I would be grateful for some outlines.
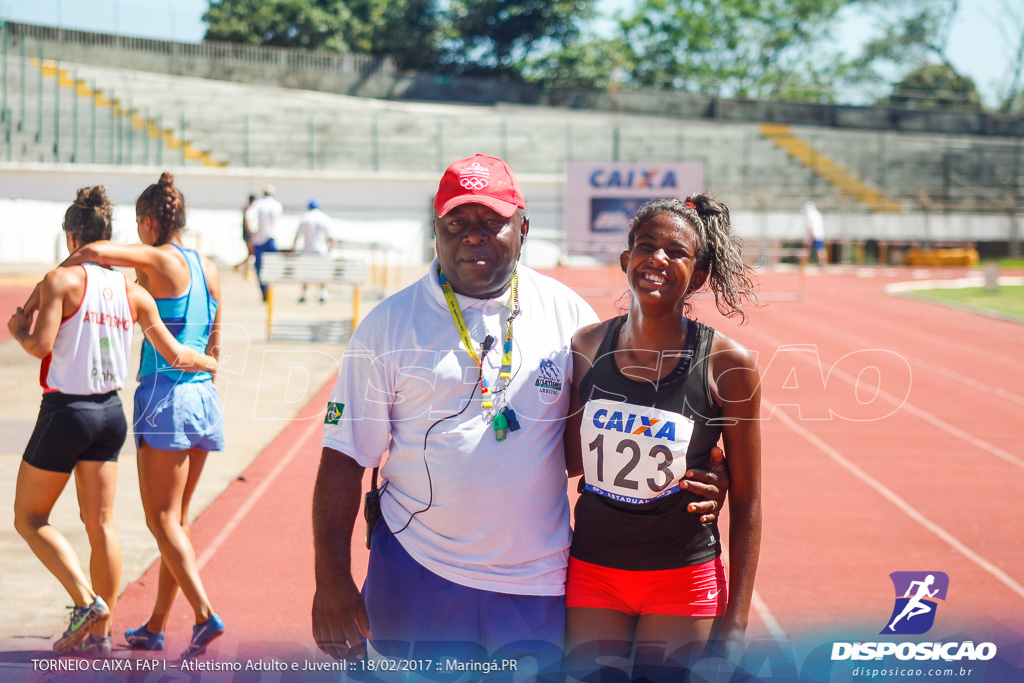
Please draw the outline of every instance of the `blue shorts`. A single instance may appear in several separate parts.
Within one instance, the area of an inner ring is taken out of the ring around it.
[[[150,446],[159,450],[172,451],[196,448],[206,451],[224,451],[223,415],[218,393],[212,381],[182,382],[166,378],[158,374],[143,376],[135,394],[133,423],[136,447],[140,446],[143,437]]]
[[[470,588],[449,581],[424,568],[409,555],[381,517],[374,529],[366,581],[362,590],[369,618],[373,649],[388,658],[447,657],[475,662],[507,659],[536,658],[532,665],[539,671],[557,669],[561,658],[564,638],[565,610],[564,596],[537,596],[506,594]]]

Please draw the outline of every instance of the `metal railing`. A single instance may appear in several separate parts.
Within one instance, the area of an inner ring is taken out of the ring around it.
[[[286,70],[307,69],[366,74],[378,72],[391,74],[396,71],[392,58],[357,54],[332,54],[286,48],[244,45],[217,41],[205,41],[201,43],[187,43],[92,32],[11,22],[6,22],[11,37],[20,40],[27,38],[85,47],[100,46],[119,50],[151,53],[160,55],[183,56],[220,61],[276,66]]]
[[[77,72],[69,71],[58,62],[48,61],[42,48],[30,56],[23,41],[16,56],[5,50],[0,52],[2,83],[0,87],[0,160],[65,163],[92,163],[126,165],[200,164],[219,165],[208,153],[198,149],[187,137],[187,120],[184,111],[175,117],[176,129],[164,128],[162,116],[151,116],[149,107],[138,107],[130,100],[122,100],[115,91],[99,89],[95,82],[79,78]],[[8,24],[0,23],[0,44],[8,42]]]

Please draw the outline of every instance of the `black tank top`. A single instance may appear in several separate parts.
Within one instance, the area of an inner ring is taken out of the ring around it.
[[[704,563],[722,554],[717,523],[700,523],[699,515],[686,510],[688,503],[704,499],[674,485],[687,469],[708,469],[711,449],[716,445],[722,432],[721,411],[711,396],[708,375],[714,329],[694,321],[688,321],[686,346],[674,371],[656,383],[626,378],[614,362],[614,348],[626,316],[611,321],[592,366],[581,382],[580,394],[584,404],[583,445],[585,473],[580,482],[580,495],[575,508],[575,529],[569,555],[586,562],[616,569],[648,571],[679,568]],[[688,445],[684,439],[691,419],[693,424]],[[685,463],[680,457],[685,449]]]

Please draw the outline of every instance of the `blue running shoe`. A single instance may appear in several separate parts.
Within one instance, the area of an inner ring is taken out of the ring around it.
[[[100,659],[108,659],[112,657],[112,647],[111,638],[107,636],[98,637],[90,633],[76,648],[75,653],[85,657],[90,657]]]
[[[69,626],[60,639],[53,644],[53,651],[60,653],[72,650],[89,635],[88,629],[97,621],[110,614],[109,609],[104,600],[97,595],[90,605],[79,607],[71,607],[71,614]]]
[[[155,651],[164,649],[164,634],[150,632],[147,627],[148,623],[133,630],[129,630],[125,632],[125,639],[129,648],[139,650]]]
[[[213,614],[209,619],[193,627],[193,636],[190,645],[181,655],[181,659],[187,659],[196,657],[200,655],[204,652],[211,641],[223,634],[225,630],[225,626],[222,620],[217,614]]]

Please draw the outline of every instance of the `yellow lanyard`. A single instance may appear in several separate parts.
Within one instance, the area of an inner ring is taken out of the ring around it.
[[[453,320],[461,338],[462,344],[473,360],[481,370],[481,385],[482,407],[488,411],[493,408],[493,402],[492,393],[483,370],[482,361],[475,351],[474,344],[469,335],[467,326],[455,296],[454,290],[442,272],[438,271],[439,282]],[[514,314],[509,318],[507,331],[503,345],[502,363],[499,378],[503,383],[503,392],[507,390],[511,375],[511,358],[513,327],[512,323],[515,313],[517,302],[518,273],[516,269],[512,277],[510,306]]]

